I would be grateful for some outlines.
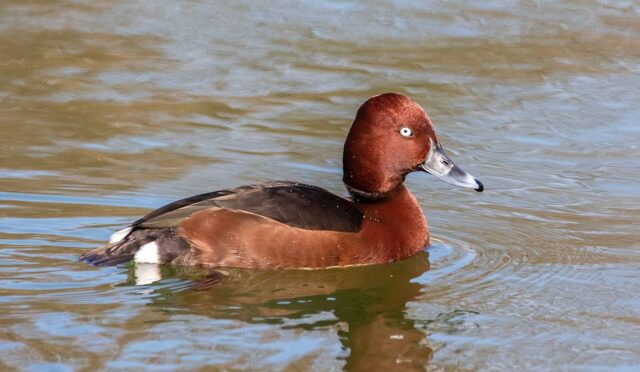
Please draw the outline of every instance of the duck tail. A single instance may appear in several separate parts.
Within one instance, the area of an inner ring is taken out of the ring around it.
[[[79,259],[84,262],[96,266],[112,266],[127,262],[133,259],[140,246],[137,242],[122,242],[110,243],[101,247],[91,250],[81,255]]]
[[[79,259],[84,262],[96,266],[112,266],[124,263],[134,259],[136,262],[145,263],[163,264],[170,262],[179,257],[182,257],[191,251],[189,242],[177,235],[174,228],[166,228],[148,229],[133,227],[129,227],[112,235],[110,243],[101,247],[91,250],[81,255]]]

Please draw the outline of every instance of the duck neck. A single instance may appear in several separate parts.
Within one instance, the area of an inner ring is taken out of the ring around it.
[[[346,188],[355,202],[360,204],[382,202],[386,200],[392,199],[399,192],[403,189],[407,190],[402,183],[399,184],[395,187],[387,191],[370,192],[359,189],[350,185],[346,182],[344,182]]]
[[[385,219],[387,223],[396,220],[406,218],[424,220],[424,215],[421,206],[413,194],[402,184],[391,191],[384,194],[385,197],[379,197],[378,199],[372,198],[370,194],[359,195],[364,199],[362,201],[354,197],[354,201],[367,217],[375,219]],[[381,196],[380,194],[375,194],[374,197]]]
[[[427,222],[419,202],[404,185],[401,185],[387,198],[376,201],[361,202],[354,200],[364,215],[362,230],[364,236],[373,237],[370,243],[372,247],[377,243],[381,245],[382,249],[388,254],[390,259],[398,259],[407,257],[418,252],[428,245],[429,237]]]
[[[345,146],[345,151],[343,157],[343,182],[348,190],[355,200],[366,201],[378,201],[390,198],[401,188],[408,171],[404,172],[400,172],[390,166],[384,164],[380,154],[373,154],[368,157],[357,156],[352,153],[358,153],[358,149],[353,149],[357,144],[350,146]]]

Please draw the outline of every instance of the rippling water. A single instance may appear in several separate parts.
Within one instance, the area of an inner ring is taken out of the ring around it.
[[[0,6],[0,369],[137,369],[152,366],[192,369],[206,366],[224,369],[378,369],[386,367],[472,369],[640,369],[640,104],[640,7],[634,1],[490,2],[405,1],[373,3],[340,2],[252,3],[158,2],[4,1]],[[412,175],[406,182],[424,206],[435,241],[426,254],[389,265],[320,271],[262,271],[228,270],[222,282],[206,289],[207,272],[163,267],[162,282],[136,287],[133,266],[97,269],[77,262],[77,255],[104,242],[110,233],[153,208],[187,195],[270,179],[295,179],[344,194],[340,179],[342,143],[358,105],[371,96],[387,90],[411,95],[429,111],[442,139],[455,161],[486,184],[485,194],[455,189],[427,175]]]

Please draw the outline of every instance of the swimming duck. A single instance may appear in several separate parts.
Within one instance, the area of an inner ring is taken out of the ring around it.
[[[321,188],[297,182],[277,181],[211,192],[176,201],[151,212],[112,236],[109,244],[85,253],[79,259],[95,266],[115,265],[132,260],[138,263],[250,268],[315,268],[386,263],[410,257],[425,249],[429,244],[427,221],[417,200],[403,183],[408,174],[417,171],[427,172],[457,186],[483,191],[482,183],[455,165],[445,152],[428,115],[415,101],[401,94],[387,93],[370,98],[359,109],[346,139],[343,155],[343,181],[351,197],[343,198]]]

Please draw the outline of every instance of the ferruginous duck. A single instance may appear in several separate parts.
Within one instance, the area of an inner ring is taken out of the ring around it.
[[[109,244],[85,253],[79,258],[83,261],[98,266],[116,265],[131,260],[140,263],[249,268],[321,268],[355,265],[382,264],[410,257],[425,249],[429,244],[427,221],[417,200],[403,183],[408,174],[417,171],[427,172],[457,186],[483,191],[483,184],[455,165],[445,152],[435,133],[433,125],[426,112],[413,100],[400,94],[386,93],[369,99],[359,108],[346,140],[343,155],[343,181],[351,198],[343,198],[321,188],[296,182],[277,181],[211,192],[176,201],[153,211],[112,236]]]

